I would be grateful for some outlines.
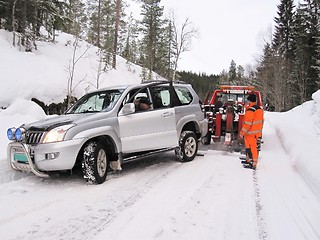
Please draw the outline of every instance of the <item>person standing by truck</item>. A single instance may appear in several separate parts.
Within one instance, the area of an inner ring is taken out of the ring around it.
[[[246,150],[247,159],[243,163],[244,168],[249,168],[255,170],[257,166],[258,162],[258,154],[257,141],[262,138],[263,120],[264,122],[263,110],[257,103],[257,98],[255,94],[250,94],[247,98],[249,105],[245,113],[244,118],[243,126],[240,134],[244,139]]]

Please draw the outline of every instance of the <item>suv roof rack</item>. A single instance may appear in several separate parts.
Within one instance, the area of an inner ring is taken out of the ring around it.
[[[171,81],[169,80],[148,80],[146,81],[141,82],[144,83],[171,83],[169,82],[180,84],[188,84],[187,82],[180,80]]]

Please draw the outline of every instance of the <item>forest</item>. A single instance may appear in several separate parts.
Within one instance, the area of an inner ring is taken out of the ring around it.
[[[208,90],[215,88],[220,84],[245,85],[252,85],[261,90],[264,102],[273,106],[276,111],[286,111],[310,99],[312,94],[320,88],[320,0],[301,0],[299,5],[295,6],[293,0],[279,0],[277,15],[274,20],[275,24],[274,32],[267,36],[264,43],[263,54],[258,61],[245,70],[244,66],[238,65],[232,60],[229,67],[218,75],[209,75],[205,73],[196,73],[176,70],[182,53],[190,50],[192,39],[197,37],[198,31],[192,24],[191,20],[187,18],[180,25],[176,21],[176,17],[173,11],[168,16],[164,16],[164,9],[160,0],[15,0],[0,0],[0,29],[11,31],[14,35],[12,45],[23,51],[37,51],[37,41],[48,41],[55,42],[56,31],[61,31],[74,35],[76,39],[82,39],[100,48],[100,56],[103,69],[116,68],[116,55],[120,55],[129,61],[142,67],[141,81],[150,80],[152,71],[170,80],[181,80],[191,83],[203,100]],[[140,19],[135,19],[129,8],[131,2],[138,2],[140,6]]]

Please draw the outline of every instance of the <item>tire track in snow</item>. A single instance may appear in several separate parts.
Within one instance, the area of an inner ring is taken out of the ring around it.
[[[138,170],[123,172],[118,175],[110,176],[109,179],[118,180],[121,187],[115,197],[111,192],[106,191],[106,200],[96,199],[96,205],[94,198],[84,206],[80,204],[78,208],[81,208],[80,213],[75,213],[73,217],[68,219],[64,219],[64,223],[60,223],[59,220],[51,218],[46,218],[47,225],[45,229],[41,228],[39,224],[35,223],[25,234],[19,236],[19,239],[89,239],[98,234],[116,219],[120,215],[127,211],[135,204],[157,184],[167,177],[167,175],[184,165],[176,162],[158,161],[157,162],[142,169]],[[141,174],[141,183],[137,183],[134,190],[123,188],[123,184],[130,175],[131,174]],[[120,195],[124,195],[122,201],[118,201]],[[152,174],[144,173],[149,171],[152,167]],[[97,187],[102,189],[103,185],[97,186]],[[150,179],[142,179],[146,177]],[[55,231],[59,228],[58,232]]]
[[[94,235],[98,234],[116,219],[118,215],[119,215],[127,210],[142,198],[146,194],[153,188],[153,186],[157,184],[167,177],[170,173],[176,169],[177,168],[182,166],[179,164],[174,167],[170,166],[165,169],[165,171],[160,173],[161,174],[156,175],[147,181],[143,186],[139,188],[131,195],[129,197],[118,203],[116,209],[118,209],[105,218],[100,220],[100,224],[96,227],[94,229],[96,232]],[[89,229],[89,233],[93,230],[93,229]],[[88,231],[84,233],[87,235]]]
[[[255,169],[253,172],[253,185],[255,202],[256,214],[257,221],[258,235],[260,240],[266,240],[267,238],[267,233],[265,229],[265,225],[266,225],[264,218],[263,206],[261,200],[260,191],[259,187],[257,173]]]

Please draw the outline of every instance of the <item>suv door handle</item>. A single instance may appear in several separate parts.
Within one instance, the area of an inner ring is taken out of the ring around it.
[[[163,117],[168,117],[173,115],[173,113],[171,112],[166,112],[160,115]]]

